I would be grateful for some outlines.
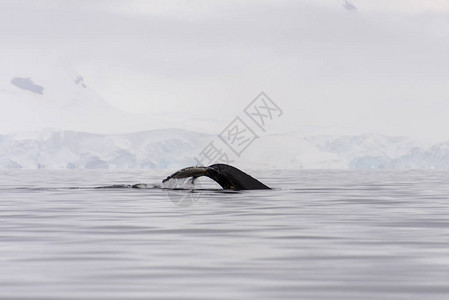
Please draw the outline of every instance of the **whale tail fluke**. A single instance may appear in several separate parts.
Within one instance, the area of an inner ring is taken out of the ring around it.
[[[173,178],[174,179],[178,179],[191,177],[196,178],[202,176],[208,176],[206,175],[207,169],[207,167],[199,166],[194,166],[190,167],[184,168],[172,174],[162,181],[164,183]]]
[[[208,167],[198,166],[184,168],[172,174],[162,181],[164,183],[173,178],[178,179],[191,177],[195,179],[202,176],[206,176],[217,182],[223,189],[240,190],[271,189],[261,182],[240,170],[229,165],[223,164],[215,164]]]

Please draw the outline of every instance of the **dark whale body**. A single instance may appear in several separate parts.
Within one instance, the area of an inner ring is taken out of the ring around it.
[[[206,176],[217,182],[223,189],[238,190],[247,190],[270,189],[270,188],[261,182],[240,170],[232,166],[224,164],[215,164],[207,167],[201,166],[188,167],[180,170],[174,173],[163,180],[163,183],[173,178],[185,178],[192,177],[194,181],[197,177]]]

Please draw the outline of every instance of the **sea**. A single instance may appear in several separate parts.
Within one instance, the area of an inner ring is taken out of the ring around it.
[[[206,178],[193,184],[182,182],[177,186],[163,186],[160,181],[175,170],[41,170],[0,170],[0,299],[258,299],[449,299],[449,172],[432,170],[371,171],[333,170],[254,170],[247,172],[270,186],[272,190],[246,191],[225,191]]]

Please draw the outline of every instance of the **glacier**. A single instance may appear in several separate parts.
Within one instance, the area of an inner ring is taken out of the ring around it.
[[[194,164],[193,158],[197,153],[198,145],[204,144],[210,135],[193,133],[182,130],[156,130],[126,134],[97,134],[69,131],[58,131],[48,130],[43,132],[0,135],[0,168],[21,168],[34,169],[38,168],[61,169],[73,169],[77,168],[88,169],[142,168],[164,169]]]
[[[96,134],[83,132],[48,130],[0,135],[0,169],[20,168],[29,169],[47,168],[53,169],[176,169],[197,164],[195,159],[208,143],[216,139],[216,135],[179,129],[162,129],[122,134]],[[405,137],[393,137],[376,134],[367,134],[356,136],[303,136],[292,133],[262,136],[243,153],[241,157],[232,157],[234,165],[248,169],[420,169],[449,169],[449,141],[428,146],[419,143]]]

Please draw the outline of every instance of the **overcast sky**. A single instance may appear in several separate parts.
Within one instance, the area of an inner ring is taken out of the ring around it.
[[[166,1],[40,1],[0,0],[0,54],[4,57],[22,55],[51,56],[70,64],[84,77],[87,84],[113,105],[127,111],[190,116],[218,115],[225,120],[238,114],[261,91],[265,91],[286,112],[272,129],[276,131],[300,131],[306,128],[323,128],[323,133],[354,133],[371,132],[449,140],[449,74],[449,0],[376,0],[226,1]]]

